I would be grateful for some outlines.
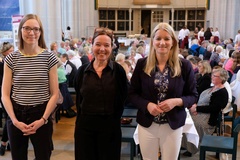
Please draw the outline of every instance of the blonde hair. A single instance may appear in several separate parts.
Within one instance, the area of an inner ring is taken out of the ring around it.
[[[136,53],[138,53],[142,55],[144,54],[144,48],[141,46],[140,46],[136,49]]]
[[[51,52],[53,50],[55,45],[57,45],[57,42],[52,42],[50,46],[50,47]]]
[[[118,62],[122,61],[123,63],[125,60],[125,55],[121,53],[118,53],[115,58],[115,61]]]
[[[169,55],[168,62],[167,62],[170,67],[171,71],[171,76],[173,77],[180,76],[181,74],[181,63],[178,55],[179,51],[179,49],[177,37],[172,27],[167,23],[159,23],[153,30],[151,36],[150,50],[149,55],[147,58],[147,62],[144,69],[144,72],[150,76],[151,72],[155,71],[155,66],[157,62],[156,56],[156,52],[153,46],[153,40],[157,31],[161,29],[167,32],[171,36],[173,41],[173,45],[170,51]]]
[[[205,60],[202,60],[197,63],[201,63],[204,69],[203,72],[204,74],[209,73],[213,72],[212,71],[212,69],[210,65],[209,61]]]

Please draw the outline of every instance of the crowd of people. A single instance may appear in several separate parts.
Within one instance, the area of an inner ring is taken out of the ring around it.
[[[2,108],[5,108],[8,118],[6,125],[9,133],[9,149],[11,148],[12,159],[25,160],[27,155],[28,139],[33,143],[36,159],[50,159],[53,148],[51,114],[54,110],[58,96],[58,87],[64,98],[61,108],[68,111],[75,105],[68,91],[68,87],[74,87],[76,91],[76,108],[77,106],[75,133],[75,159],[98,160],[120,160],[121,144],[121,127],[120,120],[125,105],[129,103],[138,109],[137,119],[140,147],[143,159],[157,160],[159,149],[163,160],[177,159],[181,146],[187,150],[184,155],[190,156],[198,151],[198,147],[193,147],[181,133],[186,119],[185,107],[189,109],[200,138],[205,134],[212,134],[216,128],[219,112],[224,111],[227,115],[231,109],[230,104],[234,95],[240,111],[239,101],[240,96],[236,89],[239,84],[240,66],[240,30],[234,41],[230,39],[222,41],[218,29],[207,28],[204,33],[204,28],[195,28],[193,35],[184,25],[177,35],[172,27],[167,23],[159,23],[153,30],[150,37],[150,43],[143,34],[139,39],[133,39],[127,50],[121,50],[118,40],[113,31],[105,27],[96,28],[92,37],[78,39],[73,37],[70,26],[68,26],[59,45],[55,41],[47,48],[44,39],[44,31],[41,21],[37,15],[27,14],[21,22],[19,29],[19,38],[20,44],[18,50],[14,51],[12,45],[6,42],[1,45],[2,62],[0,62],[2,80]],[[3,137],[0,149],[0,155],[4,155],[8,139]]]

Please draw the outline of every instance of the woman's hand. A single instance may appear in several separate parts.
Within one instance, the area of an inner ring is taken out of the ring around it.
[[[24,123],[19,121],[16,121],[13,123],[15,126],[16,127],[23,132],[23,135],[27,135],[34,134],[32,131],[31,127],[28,125]]]
[[[158,105],[151,102],[149,103],[148,104],[147,108],[150,114],[154,116],[156,116],[164,112],[164,111],[159,108]]]
[[[159,103],[158,106],[159,108],[165,112],[169,112],[171,110],[176,106],[182,106],[182,99],[178,98],[172,98],[165,100]]]
[[[35,134],[38,128],[40,128],[43,124],[44,126],[44,121],[41,117],[41,119],[37,120],[32,123],[28,125],[28,131],[27,129],[24,133],[23,131],[24,135],[28,136],[27,135]]]
[[[22,122],[17,121],[17,122],[14,123],[14,124],[17,128],[23,132],[23,135],[27,136],[33,134],[35,134],[38,128],[40,128],[43,124],[44,126],[44,121],[41,117],[41,119],[37,120],[32,123],[28,125]]]
[[[193,104],[191,108],[189,108],[190,111],[192,115],[197,115],[196,107],[197,107],[196,103],[194,104]]]

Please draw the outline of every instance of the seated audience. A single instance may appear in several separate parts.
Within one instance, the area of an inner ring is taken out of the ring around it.
[[[50,48],[51,52],[52,52],[59,57],[60,55],[60,53],[58,51],[58,46],[56,42],[52,42],[54,43],[51,43]]]
[[[193,68],[195,76],[198,72],[198,63],[201,59],[199,57],[195,56],[191,57],[186,59],[189,60]]]
[[[58,105],[61,107],[59,108],[63,110],[65,116],[69,118],[76,116],[76,115],[75,111],[70,108],[74,106],[74,103],[70,94],[68,90],[68,87],[66,81],[67,81],[67,77],[66,79],[64,68],[61,61],[59,60],[58,64],[57,65],[58,68],[57,69],[58,78],[59,88],[63,97],[63,103]]]
[[[212,73],[212,82],[214,85],[213,87],[206,90],[202,92],[197,103],[198,104],[195,104],[189,109],[197,131],[199,135],[199,140],[200,144],[203,136],[203,135],[207,134],[212,135],[215,130],[216,126],[218,122],[218,117],[221,110],[225,108],[228,102],[228,93],[224,85],[228,78],[228,74],[227,71],[222,68],[221,68],[214,70]],[[185,134],[183,137],[182,143],[182,147],[183,147],[188,150],[183,154],[186,156],[190,156],[198,152],[199,148],[195,146],[191,143],[187,141]]]
[[[211,56],[213,52],[213,48],[214,49],[212,45],[210,45],[212,44],[208,45],[205,53],[203,57],[203,60],[208,60],[209,61]]]
[[[61,42],[60,43],[60,48],[59,46],[58,51],[61,55],[62,54],[66,53],[66,49],[64,48],[65,46],[65,42],[63,41]]]
[[[85,63],[90,63],[90,61],[88,57],[88,54],[91,54],[87,52],[89,52],[89,48],[87,47],[83,47],[85,48],[81,47],[79,51],[79,55],[81,58],[80,59],[82,63],[82,65],[87,64]]]
[[[79,56],[75,54],[77,53],[76,52],[72,50],[68,50],[67,52],[69,60],[70,61],[75,65],[77,69],[82,65],[82,63]]]
[[[0,150],[0,156],[4,156],[6,148],[9,152],[10,148],[10,144],[8,143],[9,137],[8,139],[8,134],[7,123],[4,124],[4,126],[2,126],[2,119],[4,114],[5,116],[5,122],[7,121],[8,117],[8,115],[4,107],[1,98],[0,101],[0,105],[1,103],[0,110],[0,127],[2,127],[3,128],[2,133],[1,143]],[[7,42],[3,42],[1,45],[0,50],[0,83],[0,90],[2,87],[2,83],[4,67],[4,60],[6,56],[14,51],[14,47],[11,43]],[[2,95],[0,91],[0,98],[1,96]]]
[[[198,95],[199,95],[205,90],[211,87],[210,84],[211,86],[211,74],[212,70],[210,65],[208,61],[204,60],[203,60],[199,62],[198,63],[198,72],[199,72],[197,76],[197,87]]]
[[[228,59],[226,59],[223,65],[223,68],[228,71],[229,75],[228,83],[229,81],[230,83],[233,74],[234,74],[233,70],[232,70],[234,58],[236,55],[237,51],[234,51]]]
[[[217,46],[216,48],[216,52],[213,52],[210,58],[210,64],[212,68],[215,66],[219,65],[222,66],[225,59],[221,59],[220,54],[222,52],[223,48],[221,46]]]
[[[238,109],[236,110],[240,111],[240,71],[238,71],[236,77],[236,78],[230,85],[232,92],[232,94],[235,98],[234,104],[236,104]]]
[[[224,84],[224,86],[226,89],[228,93],[228,103],[226,107],[222,110],[222,113],[227,114],[233,109],[231,104],[232,102],[232,93],[230,85],[228,81],[227,80]],[[211,70],[214,71],[215,71],[215,70],[223,67],[219,66],[213,66],[215,67]],[[212,84],[211,82],[211,86],[214,86],[213,82]]]
[[[239,70],[240,70],[240,52],[236,52],[235,54],[234,52],[233,59],[233,63],[232,68],[233,74],[231,78],[230,82],[234,81],[236,79],[236,75]]]
[[[69,87],[73,87],[74,85],[74,80],[77,70],[76,66],[70,61],[68,60],[68,56],[65,52],[65,54],[62,54],[60,57],[61,61],[63,64],[65,70],[65,74],[67,78],[67,83]]]

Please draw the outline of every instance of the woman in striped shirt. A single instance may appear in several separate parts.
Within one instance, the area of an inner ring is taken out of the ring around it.
[[[53,53],[49,53],[46,49],[47,48],[44,39],[44,32],[42,24],[38,16],[32,14],[28,14],[20,22],[18,31],[19,47],[20,49],[10,54],[5,58],[3,83],[2,86],[2,100],[6,110],[10,118],[7,121],[12,158],[14,160],[27,160],[28,143],[30,138],[33,145],[35,156],[37,160],[50,160],[51,152],[53,148],[52,138],[53,126],[51,121],[48,122],[50,115],[56,106],[56,104],[58,97],[58,89],[57,66],[58,61],[56,57]]]

